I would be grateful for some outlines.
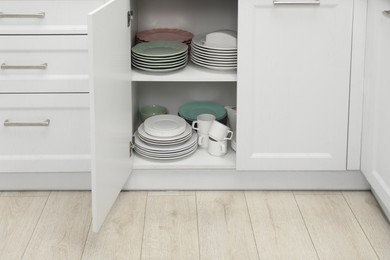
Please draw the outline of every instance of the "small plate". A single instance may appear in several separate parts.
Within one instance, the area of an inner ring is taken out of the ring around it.
[[[214,51],[227,52],[237,51],[237,47],[232,46],[230,47],[221,47],[213,45],[207,45],[206,41],[206,37],[207,33],[202,33],[204,34],[201,34],[194,36],[192,40],[192,44],[194,44],[199,47],[203,49]]]
[[[144,131],[144,123],[138,127],[138,133],[145,139],[153,141],[157,143],[160,142],[174,142],[181,139],[186,137],[192,133],[192,129],[191,125],[187,124],[186,123],[186,127],[185,131],[178,135],[174,136],[165,137],[161,137],[153,136]]]
[[[186,125],[187,125],[186,121],[182,118],[178,116],[174,115],[157,115],[146,119],[143,125],[145,132],[151,135],[159,137],[173,137],[178,135],[182,133],[186,130]]]

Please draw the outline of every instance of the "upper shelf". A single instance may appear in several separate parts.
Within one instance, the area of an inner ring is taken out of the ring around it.
[[[173,72],[165,73],[148,72],[133,68],[132,71],[132,81],[150,81],[185,82],[195,81],[196,82],[233,82],[237,81],[237,74],[235,70],[231,71],[220,71],[203,68],[194,64],[190,62],[185,68]]]

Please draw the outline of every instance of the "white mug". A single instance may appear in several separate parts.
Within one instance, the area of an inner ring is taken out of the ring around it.
[[[231,132],[229,127],[217,121],[213,121],[208,132],[209,136],[210,137],[218,141],[229,140],[231,140],[233,136],[233,132],[232,131]]]
[[[201,114],[197,116],[197,120],[192,122],[192,127],[193,129],[198,131],[198,133],[203,134],[207,134],[211,125],[216,118],[214,115],[210,114]]]
[[[198,134],[198,143],[199,147],[207,149],[205,148],[208,148],[209,138],[208,134]]]
[[[227,140],[218,141],[211,138],[209,138],[208,147],[208,153],[214,156],[224,156],[227,152]]]

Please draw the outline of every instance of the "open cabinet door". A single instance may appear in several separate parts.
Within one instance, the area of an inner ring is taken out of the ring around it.
[[[386,0],[376,0],[374,1],[368,1],[366,50],[365,61],[365,80],[364,117],[362,161],[362,171],[365,176],[372,187],[373,192],[390,220],[390,205],[390,1]]]
[[[128,24],[128,13],[130,9],[130,0],[112,0],[88,15],[88,28],[90,79],[91,113],[92,145],[91,157],[92,165],[92,229],[96,233],[100,228],[132,170],[132,163],[130,142],[132,138],[132,92],[131,88],[130,31]]]

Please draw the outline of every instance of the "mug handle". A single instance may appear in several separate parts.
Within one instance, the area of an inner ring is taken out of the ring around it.
[[[228,131],[227,137],[223,140],[231,140],[233,137],[233,132],[232,131]]]
[[[197,125],[198,122],[197,121],[193,121],[192,123],[192,127],[194,130],[198,130],[198,127],[194,126]]]

